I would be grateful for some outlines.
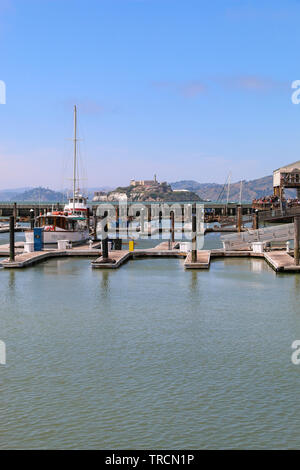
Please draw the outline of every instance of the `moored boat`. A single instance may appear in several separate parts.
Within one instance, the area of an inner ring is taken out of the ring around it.
[[[74,105],[74,156],[73,179],[73,195],[69,199],[62,212],[58,211],[53,211],[43,215],[42,214],[35,219],[35,227],[43,228],[43,244],[55,244],[61,240],[66,240],[73,243],[81,243],[89,239],[88,212],[87,201],[87,197],[83,196],[76,187],[76,183],[78,182],[77,173],[77,109]],[[32,230],[25,233],[26,242],[34,242],[34,231]]]

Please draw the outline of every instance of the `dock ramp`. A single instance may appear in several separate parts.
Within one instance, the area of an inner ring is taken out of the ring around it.
[[[252,242],[265,242],[265,243],[277,241],[286,241],[290,240],[294,238],[294,226],[293,222],[288,224],[282,224],[275,226],[267,227],[255,230],[248,230],[244,232],[237,233],[225,235],[221,235],[221,240],[226,251],[233,250],[240,250],[251,249]]]

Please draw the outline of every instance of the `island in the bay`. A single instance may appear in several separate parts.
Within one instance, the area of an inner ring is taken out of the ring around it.
[[[195,201],[200,201],[202,200],[195,192],[184,189],[172,189],[171,185],[166,182],[158,182],[155,174],[153,180],[138,180],[132,179],[129,186],[116,188],[114,191],[107,192],[101,191],[95,191],[93,200],[94,202],[117,201],[150,202],[168,201],[169,202],[178,201],[182,202]]]

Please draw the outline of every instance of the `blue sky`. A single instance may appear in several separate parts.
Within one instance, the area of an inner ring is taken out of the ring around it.
[[[280,165],[300,159],[300,107],[291,103],[291,82],[300,78],[300,37],[299,30],[300,2],[295,0],[71,0],[0,0],[0,79],[6,82],[8,103],[0,106],[0,188],[43,185],[56,188],[66,185],[65,178],[71,173],[68,166],[72,157],[72,143],[66,139],[72,137],[72,106],[76,103],[79,109],[79,132],[83,140],[80,145],[88,176],[87,187],[126,185],[131,178],[151,178],[155,172],[160,180],[193,179],[202,182],[224,182],[230,170],[234,181],[265,176]]]

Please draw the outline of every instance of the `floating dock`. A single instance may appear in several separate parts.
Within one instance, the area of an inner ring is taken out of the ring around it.
[[[70,249],[63,250],[53,249],[46,249],[42,251],[38,251],[29,253],[20,252],[20,244],[14,244],[17,248],[15,260],[11,262],[9,258],[0,261],[0,267],[5,268],[22,268],[30,266],[35,264],[39,262],[47,260],[51,258],[67,256],[84,257],[95,257],[101,254],[100,246],[100,242],[95,242],[92,246],[86,245],[77,246]],[[0,245],[0,256],[5,256],[9,255],[9,245]]]
[[[256,253],[250,250],[243,250],[227,251],[223,249],[203,250],[198,250],[196,263],[192,261],[192,252],[181,251],[179,242],[175,242],[171,243],[167,241],[158,244],[157,246],[147,249],[135,249],[134,251],[124,250],[117,250],[109,251],[109,259],[103,259],[100,247],[101,242],[94,242],[92,246],[88,245],[83,245],[63,250],[51,249],[29,253],[23,253],[23,243],[18,241],[15,245],[15,260],[11,262],[9,258],[0,261],[0,267],[5,268],[24,268],[49,259],[59,257],[90,257],[95,258],[91,263],[92,268],[105,269],[117,269],[129,260],[151,257],[158,258],[166,257],[173,258],[181,258],[185,261],[183,265],[185,269],[209,269],[210,265],[212,259],[229,258],[259,258],[263,259],[277,272],[300,272],[300,265],[296,266],[294,263],[294,259],[291,254],[284,251],[275,250],[261,253]],[[0,245],[0,256],[9,256],[9,245]]]
[[[211,251],[207,250],[200,250],[202,251],[197,251],[197,258],[196,262],[192,262],[192,254],[190,251],[187,255],[184,263],[184,267],[187,269],[208,269],[210,265]]]
[[[178,242],[173,242],[170,247],[168,242],[162,242],[155,247],[147,249],[137,249],[133,251],[118,250],[109,252],[109,259],[105,260],[101,257],[92,262],[92,268],[110,268],[114,269],[119,267],[127,261],[127,260],[148,257],[186,257],[186,253],[182,252],[175,247],[179,246]]]
[[[294,264],[294,258],[287,253],[288,252],[278,251],[274,251],[272,252],[264,253],[264,257],[265,259],[272,268],[277,272],[300,272],[300,266]]]

